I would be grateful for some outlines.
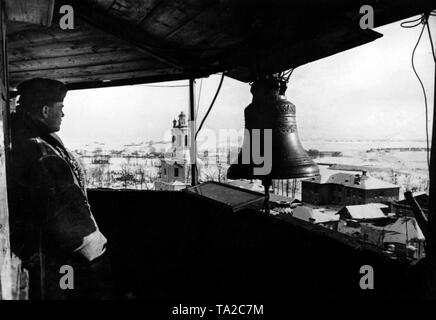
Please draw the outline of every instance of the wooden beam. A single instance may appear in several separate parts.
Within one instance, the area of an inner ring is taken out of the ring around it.
[[[4,299],[8,300],[12,299],[12,284],[11,261],[11,257],[9,235],[9,222],[8,201],[7,194],[6,171],[6,151],[4,141],[4,128],[3,124],[6,119],[2,118],[6,115],[7,105],[6,107],[7,102],[5,99],[6,94],[2,80],[0,79],[1,90],[0,105],[1,110],[0,115],[0,300]]]
[[[113,87],[141,84],[154,83],[170,81],[184,80],[189,79],[193,77],[198,78],[202,78],[207,77],[210,73],[199,73],[195,74],[183,73],[165,73],[167,74],[157,75],[153,74],[148,76],[134,77],[139,75],[136,74],[130,78],[119,79],[107,82],[97,81],[81,81],[83,82],[75,81],[67,84],[68,90],[76,90],[96,88]]]
[[[88,74],[79,75],[71,76],[63,76],[55,77],[51,76],[51,77],[68,84],[79,83],[99,82],[120,80],[125,79],[127,83],[132,79],[139,77],[152,77],[158,75],[163,76],[168,75],[171,80],[171,74],[175,73],[174,69],[168,69],[168,67],[161,69],[146,70],[124,71],[126,72],[121,71],[108,73]],[[11,81],[11,86],[15,86],[22,81],[23,81],[29,78],[17,78],[13,81]],[[32,76],[50,77],[50,73],[48,71],[46,74],[42,73],[36,74],[29,74]],[[165,79],[160,81],[166,81]]]
[[[6,162],[7,156],[7,143],[9,140],[7,136],[8,95],[7,90],[7,63],[6,40],[6,31],[5,14],[3,1],[0,1],[0,58],[0,75],[1,73],[0,82],[0,300],[10,300],[13,298],[12,291],[12,279],[11,258],[9,226],[9,214],[7,190]]]
[[[426,248],[428,250],[427,254],[433,266],[436,266],[436,65],[434,71],[434,79],[433,108],[433,123],[432,132],[430,161],[429,176],[430,183],[429,194],[429,206],[428,215],[429,225],[429,236],[426,240],[427,243]],[[436,275],[433,279],[436,280]],[[436,283],[432,284],[436,285]]]
[[[196,121],[195,117],[196,113],[195,100],[195,78],[191,78],[189,81],[189,117],[190,121],[189,125],[190,137],[190,151],[191,173],[191,186],[194,186],[198,184],[197,170],[197,166],[196,162],[197,156],[196,132],[197,128],[196,127]]]

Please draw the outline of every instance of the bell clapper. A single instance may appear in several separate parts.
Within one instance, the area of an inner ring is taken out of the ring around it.
[[[262,179],[262,185],[264,186],[265,194],[265,199],[264,203],[265,213],[268,214],[270,213],[269,202],[270,197],[269,193],[269,189],[272,184],[272,179],[269,177]]]

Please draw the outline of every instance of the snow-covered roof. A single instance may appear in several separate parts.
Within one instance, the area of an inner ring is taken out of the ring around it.
[[[184,186],[188,185],[184,183],[179,181],[175,181],[169,184],[172,184],[170,185],[177,186]]]
[[[322,212],[322,209],[315,209],[304,206],[299,206],[294,209],[293,208],[293,212],[292,216],[299,219],[307,221],[311,221],[308,219],[314,219],[315,224],[316,223],[322,223],[334,221],[338,221],[339,220],[339,216],[331,214],[326,214]]]
[[[380,204],[376,203],[369,203],[371,204],[355,205],[350,205],[345,207],[348,211],[351,216],[352,219],[360,220],[365,219],[370,219],[385,218],[386,216],[383,212],[380,207]]]
[[[392,224],[385,227],[385,233],[384,242],[395,243],[406,243],[406,240],[418,239],[419,240],[425,240],[425,238],[420,227],[419,227],[415,218],[403,217],[398,219]]]
[[[300,202],[299,200],[291,197],[288,197],[271,193],[269,198],[270,202],[277,202],[286,201],[290,203],[288,204],[291,204],[296,201],[299,202]]]
[[[237,179],[239,180],[228,181],[227,184],[245,189],[251,190],[253,191],[264,192],[264,188],[261,184],[260,180],[253,180]]]
[[[329,183],[334,184],[338,184],[350,187],[362,189],[380,189],[395,188],[399,188],[399,186],[395,185],[373,177],[366,175],[339,172],[337,173],[329,174],[325,174],[321,176],[316,176],[305,180],[312,182],[321,184],[325,184]]]
[[[370,204],[381,209],[385,209],[389,208],[389,206],[385,204],[381,203],[372,203]]]

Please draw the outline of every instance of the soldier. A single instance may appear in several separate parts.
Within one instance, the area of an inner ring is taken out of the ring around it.
[[[49,79],[36,78],[22,83],[17,87],[19,100],[16,112],[12,115],[11,124],[12,149],[11,160],[11,169],[12,173],[9,187],[11,215],[11,242],[13,251],[23,260],[23,264],[29,271],[31,299],[83,299],[105,297],[110,287],[109,281],[110,270],[105,251],[106,239],[99,229],[88,203],[83,172],[74,157],[64,146],[61,140],[54,132],[59,132],[63,115],[63,101],[67,92],[66,86],[61,82]]]

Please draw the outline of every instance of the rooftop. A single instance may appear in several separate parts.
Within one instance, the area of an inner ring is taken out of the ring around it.
[[[326,213],[327,212],[320,208],[316,209],[305,206],[299,206],[294,209],[293,210],[293,217],[298,218],[305,221],[310,221],[310,219],[314,219],[314,223],[322,223],[334,221],[338,221],[339,220],[339,216],[334,214],[333,212],[330,212],[330,214]]]
[[[264,192],[264,188],[260,183],[258,180],[251,180],[240,179],[236,180],[232,180],[227,182],[227,184],[245,189],[251,190],[253,191]]]
[[[355,174],[349,173],[339,172],[328,175],[317,176],[304,180],[309,182],[321,184],[337,184],[349,187],[368,190],[375,189],[384,189],[399,188],[399,186],[384,181],[367,175],[368,174]]]
[[[403,217],[398,219],[395,223],[389,225],[384,229],[386,233],[385,237],[384,242],[397,243],[407,243],[405,242],[414,239],[421,240],[426,240],[415,218],[407,218]]]
[[[352,205],[344,207],[349,213],[352,218],[357,220],[370,219],[385,218],[386,216],[381,209],[381,208],[380,204],[376,203],[369,203],[371,204],[356,205]]]

